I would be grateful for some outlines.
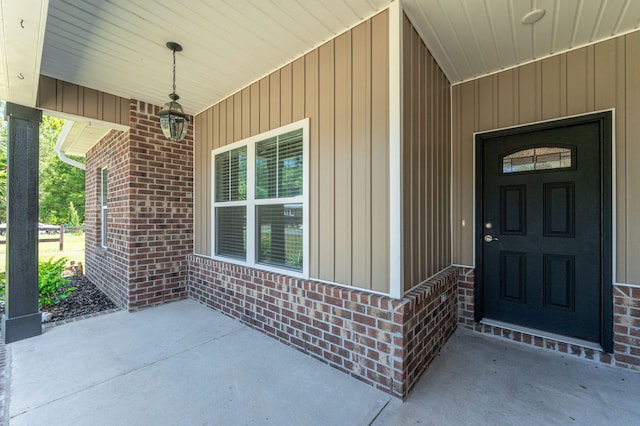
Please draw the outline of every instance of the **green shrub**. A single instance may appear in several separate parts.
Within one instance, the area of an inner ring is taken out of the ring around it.
[[[49,307],[59,303],[71,295],[76,288],[69,286],[70,280],[62,277],[63,272],[68,259],[64,257],[57,260],[50,259],[46,261],[39,261],[38,270],[38,279],[39,297],[38,304],[39,308]],[[3,271],[0,275],[0,300],[5,301],[6,272]]]
[[[68,260],[65,256],[61,258],[53,261],[53,257],[46,261],[40,261],[38,269],[39,299],[39,308],[48,307],[57,304],[68,297],[76,288],[69,286],[70,280],[62,277],[62,273]]]
[[[6,274],[5,270],[4,272],[3,270],[1,273],[0,271],[0,301],[4,303],[5,297],[6,275]]]

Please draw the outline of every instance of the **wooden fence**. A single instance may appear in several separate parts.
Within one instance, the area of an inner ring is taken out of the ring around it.
[[[51,242],[59,242],[59,247],[60,251],[64,251],[64,233],[67,231],[76,231],[78,230],[85,231],[85,226],[71,227],[66,227],[62,225],[58,227],[53,228],[53,226],[42,229],[40,231],[44,230],[46,232],[57,232],[59,236],[48,238],[41,238],[37,241],[40,243]],[[6,240],[1,240],[0,245],[6,244]]]

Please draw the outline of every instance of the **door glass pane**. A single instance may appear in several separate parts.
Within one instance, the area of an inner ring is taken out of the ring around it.
[[[503,173],[511,173],[540,170],[544,170],[564,168],[571,168],[573,164],[572,150],[568,148],[548,147],[538,147],[519,151],[503,157],[502,164],[502,169]]]

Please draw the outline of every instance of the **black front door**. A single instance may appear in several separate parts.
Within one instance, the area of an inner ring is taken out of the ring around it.
[[[482,317],[599,343],[608,349],[605,327],[610,310],[606,308],[605,281],[610,275],[610,193],[609,144],[605,133],[610,127],[610,112],[592,116],[479,135],[477,140],[479,208],[476,229],[480,292],[476,309]]]

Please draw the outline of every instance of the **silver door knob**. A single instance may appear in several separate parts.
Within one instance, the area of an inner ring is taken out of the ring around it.
[[[495,237],[491,236],[493,235],[486,234],[484,237],[484,241],[488,243],[495,241],[499,241],[499,239]]]

